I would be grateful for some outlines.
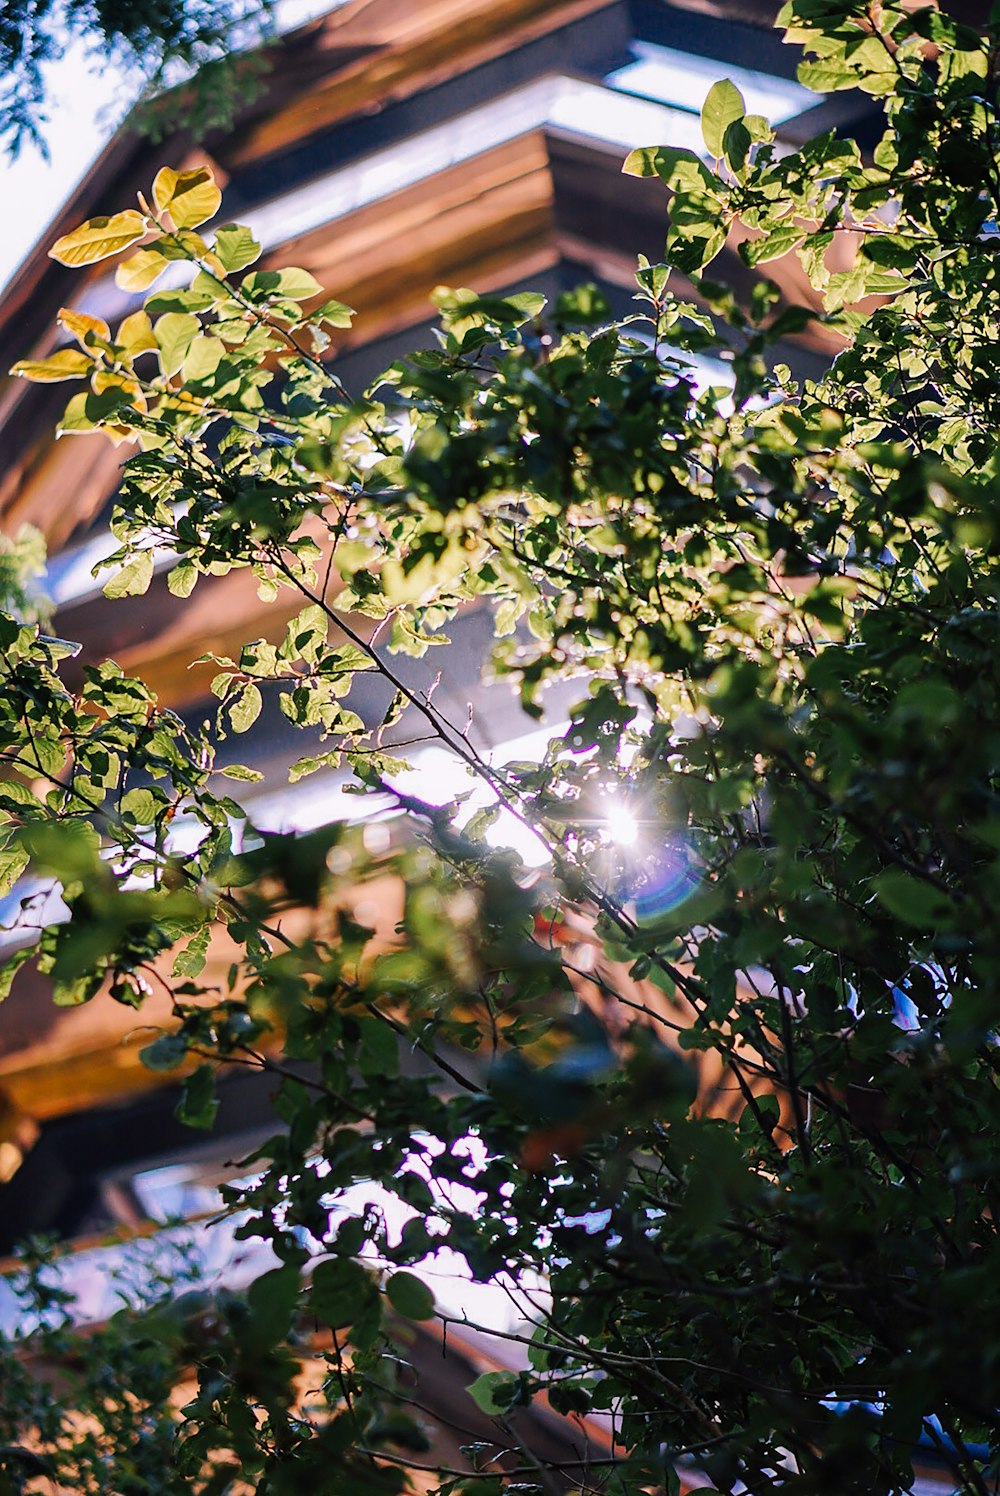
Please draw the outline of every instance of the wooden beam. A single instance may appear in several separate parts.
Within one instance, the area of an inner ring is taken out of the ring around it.
[[[298,90],[286,108],[272,112],[254,128],[239,133],[226,161],[236,167],[264,158],[365,110],[380,111],[388,104],[437,85],[497,55],[498,50],[510,51],[584,16],[611,8],[610,0],[409,0],[405,8],[390,0],[356,0],[324,21],[324,44],[355,52],[357,60],[310,89]]]

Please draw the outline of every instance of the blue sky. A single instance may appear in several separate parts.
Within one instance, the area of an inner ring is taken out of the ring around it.
[[[58,211],[59,206],[86,171],[124,113],[128,94],[125,77],[105,65],[97,77],[82,45],[76,45],[63,60],[47,68],[46,76],[49,104],[46,130],[51,157],[47,163],[36,148],[27,145],[14,163],[0,157],[0,179],[4,203],[17,206],[5,213],[0,240],[0,285],[5,285],[22,259]]]

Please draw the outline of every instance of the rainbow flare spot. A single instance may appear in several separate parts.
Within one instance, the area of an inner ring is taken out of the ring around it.
[[[671,913],[696,891],[701,880],[692,849],[685,837],[675,834],[665,838],[659,845],[636,858],[623,874],[620,885],[621,894],[633,904],[638,923],[650,923]]]

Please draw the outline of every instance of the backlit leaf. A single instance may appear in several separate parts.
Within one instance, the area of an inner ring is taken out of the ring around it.
[[[103,590],[105,597],[114,598],[144,594],[148,590],[153,574],[153,552],[147,549],[136,552],[104,586]]]
[[[183,376],[185,381],[194,383],[210,378],[214,373],[226,352],[225,346],[219,338],[198,334],[193,339],[183,361]]]
[[[58,321],[65,327],[85,346],[89,346],[88,337],[106,343],[110,340],[110,330],[108,324],[102,319],[65,307],[58,312]]]
[[[254,683],[248,683],[229,707],[229,716],[234,732],[241,733],[248,731],[259,715],[262,708],[262,697],[259,689]]]
[[[195,564],[188,560],[182,560],[170,570],[167,579],[168,589],[172,595],[183,598],[188,597],[192,592],[197,581],[198,573]]]
[[[57,382],[81,377],[90,373],[94,366],[93,360],[80,350],[69,348],[60,350],[43,360],[21,360],[14,364],[10,372],[35,382]]]
[[[164,271],[170,262],[170,257],[161,253],[154,245],[140,250],[119,265],[116,270],[115,281],[119,288],[129,291],[142,291],[152,285]]]
[[[256,271],[246,276],[241,283],[241,292],[252,300],[261,300],[271,297],[282,297],[297,301],[306,300],[322,292],[322,286],[307,270],[291,267],[280,270]]]
[[[714,175],[704,162],[694,152],[684,148],[662,147],[644,147],[631,152],[627,158],[622,169],[625,174],[643,177],[657,176],[674,191],[713,191],[717,185]]]
[[[259,258],[262,246],[254,239],[249,227],[235,224],[221,226],[217,231],[213,248],[227,274],[239,271]]]
[[[701,112],[702,134],[710,154],[719,159],[723,154],[726,131],[730,125],[744,117],[746,108],[742,94],[730,80],[726,79],[715,83],[709,91]]]
[[[8,894],[28,865],[29,859],[28,852],[22,847],[16,844],[0,850],[0,897]]]
[[[149,315],[146,311],[137,311],[123,320],[116,334],[116,342],[123,347],[134,357],[144,351],[155,351],[158,347]]]
[[[165,313],[155,324],[154,333],[160,352],[160,358],[163,371],[167,376],[175,375],[181,368],[193,341],[200,331],[200,323],[192,313]]]
[[[153,196],[156,207],[161,212],[168,212],[177,228],[193,228],[210,218],[216,213],[221,202],[221,193],[210,171],[205,167],[178,173],[167,167],[162,167],[153,182]]]
[[[121,410],[123,405],[122,392],[117,387],[97,393],[90,390],[83,390],[69,401],[57,428],[60,435],[67,434],[87,433],[104,424]]]
[[[50,256],[65,265],[75,267],[94,263],[119,252],[144,237],[148,227],[146,217],[136,210],[130,209],[109,217],[103,216],[88,220],[70,233],[58,239],[49,252]]]
[[[330,299],[309,314],[312,321],[322,321],[335,328],[348,328],[352,326],[355,314],[354,309],[335,299]]]

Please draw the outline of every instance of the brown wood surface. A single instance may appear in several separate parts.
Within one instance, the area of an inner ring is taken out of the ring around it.
[[[405,6],[383,0],[356,0],[325,19],[317,46],[356,58],[335,73],[304,89],[293,85],[286,106],[270,109],[266,119],[239,135],[227,159],[234,165],[264,159],[284,147],[354,115],[380,110],[390,103],[443,82],[472,67],[583,16],[609,8],[609,0],[409,0]]]

